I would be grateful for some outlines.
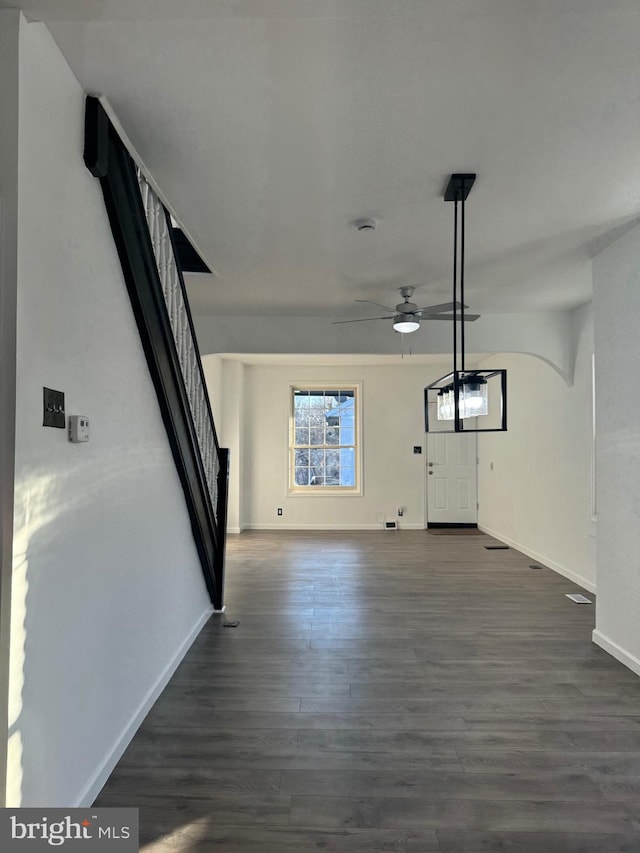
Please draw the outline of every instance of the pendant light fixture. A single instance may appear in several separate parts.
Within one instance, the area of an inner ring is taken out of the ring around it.
[[[453,173],[450,178],[444,194],[444,201],[454,203],[453,312],[453,371],[425,387],[425,419],[426,431],[459,432],[482,432],[503,431],[507,430],[506,413],[506,369],[483,370],[479,369],[467,370],[465,363],[464,289],[465,285],[465,202],[477,176],[472,173]],[[446,429],[445,421],[452,422],[453,429]],[[458,322],[460,322],[460,340],[458,341]]]

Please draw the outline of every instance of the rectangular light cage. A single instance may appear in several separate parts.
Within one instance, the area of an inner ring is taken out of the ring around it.
[[[425,422],[425,432],[494,432],[507,430],[506,383],[506,369],[455,370],[430,384],[424,388]]]

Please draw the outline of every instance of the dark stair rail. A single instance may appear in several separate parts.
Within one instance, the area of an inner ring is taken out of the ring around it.
[[[112,230],[144,351],[188,509],[193,533],[209,595],[216,611],[223,608],[224,568],[228,487],[229,451],[219,446],[203,373],[202,365],[169,215],[126,148],[97,97],[86,98],[84,162],[91,174],[99,178]]]

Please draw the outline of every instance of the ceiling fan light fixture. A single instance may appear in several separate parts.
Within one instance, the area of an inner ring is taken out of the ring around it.
[[[411,318],[401,315],[399,315],[394,318],[393,327],[395,331],[405,334],[413,332],[420,328],[420,321],[416,318]]]

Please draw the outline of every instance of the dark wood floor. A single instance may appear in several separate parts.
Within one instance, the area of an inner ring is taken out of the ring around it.
[[[305,851],[489,853],[637,853],[640,849],[640,679],[591,643],[594,606],[573,604],[564,594],[579,589],[552,571],[529,569],[530,559],[512,550],[488,551],[488,536],[435,536],[419,531],[359,533],[246,533],[229,541],[226,617],[240,619],[238,628],[223,628],[221,616],[212,618],[140,730],[97,801],[98,806],[140,806],[141,848],[148,852],[301,853]]]

